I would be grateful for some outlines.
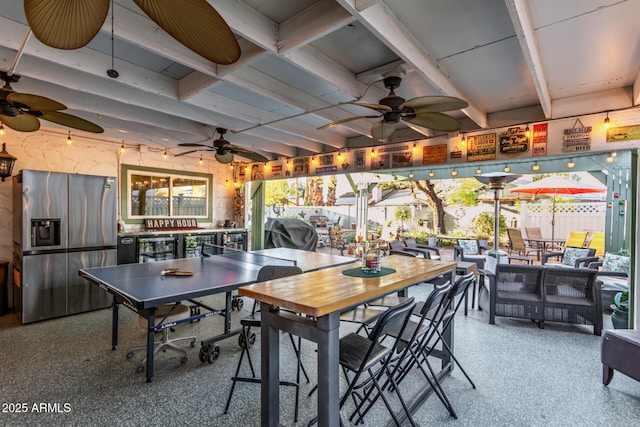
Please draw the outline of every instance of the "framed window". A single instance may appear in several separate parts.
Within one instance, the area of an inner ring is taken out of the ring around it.
[[[211,195],[212,175],[127,165],[121,165],[121,211],[123,220],[128,223],[137,223],[146,218],[161,217],[177,217],[201,218],[206,222],[211,222],[212,214],[212,199]]]

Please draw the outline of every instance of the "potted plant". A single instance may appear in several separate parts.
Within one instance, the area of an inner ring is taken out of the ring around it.
[[[614,329],[627,329],[628,327],[629,296],[629,291],[621,291],[616,294],[613,299],[613,304],[610,306],[613,312],[611,318]]]

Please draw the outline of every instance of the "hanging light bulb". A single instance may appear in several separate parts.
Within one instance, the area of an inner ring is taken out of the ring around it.
[[[604,121],[604,128],[607,129],[610,127],[610,120],[608,115],[608,111],[606,114],[606,117]]]
[[[503,171],[506,173],[508,173],[512,170],[511,169],[508,165],[505,165],[504,169],[503,167]]]
[[[461,142],[461,146],[465,147],[464,146],[466,145],[466,137],[463,133],[462,135]]]
[[[539,165],[537,161],[534,163],[535,164],[531,166],[531,170],[534,171],[539,171],[541,168],[541,166]]]
[[[432,169],[428,174],[429,177],[432,178],[435,176],[435,173]]]
[[[203,156],[201,153],[201,156],[199,160],[199,164],[202,165],[203,163]]]
[[[613,151],[615,152],[611,152],[610,156],[615,158],[616,156],[617,158],[617,152]]]
[[[123,141],[121,146],[120,149],[120,153],[123,154],[125,153],[126,149],[124,143],[124,141]]]
[[[234,165],[232,162],[230,165],[230,169],[233,170],[234,169]]]
[[[315,164],[316,162],[316,158],[314,157],[313,156],[311,160],[312,164]]]
[[[458,175],[458,172],[455,168],[450,172],[451,176],[453,176],[454,177]]]
[[[417,151],[417,147],[416,143],[413,143],[413,149],[412,147],[413,152],[416,152]]]
[[[606,162],[611,163],[615,160],[614,159],[613,153],[610,153],[606,159]]]
[[[371,154],[371,158],[375,158],[376,156],[376,149],[374,149],[376,148],[372,149]]]
[[[475,172],[477,174],[482,174],[483,172],[482,168],[478,167]]]
[[[408,178],[410,179],[413,179],[415,176],[413,172],[411,172],[408,174]]]
[[[168,156],[166,148],[165,147],[163,154],[163,159],[167,159]]]
[[[71,145],[73,141],[72,142],[72,138],[70,132],[70,131],[68,132],[67,143],[69,145]]]
[[[5,133],[5,129],[3,123],[0,123],[0,136],[3,136]]]
[[[573,159],[572,157],[568,163],[567,161],[566,167],[570,169],[575,167],[576,165],[576,164],[573,160]]]

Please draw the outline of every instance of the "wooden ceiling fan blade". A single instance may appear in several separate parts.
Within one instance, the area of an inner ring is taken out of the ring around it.
[[[373,139],[379,140],[383,140],[391,136],[395,131],[397,129],[398,123],[387,123],[382,121],[374,124],[371,129],[371,134]]]
[[[0,122],[4,123],[8,127],[14,130],[22,132],[30,132],[37,131],[40,127],[40,123],[38,119],[34,116],[27,114],[23,113],[16,116],[12,116],[0,115]]]
[[[403,117],[403,120],[430,129],[448,132],[453,132],[461,129],[462,123],[457,119],[442,113],[436,112],[424,112],[421,110],[415,110],[416,114],[415,118],[407,118]]]
[[[216,150],[208,148],[206,149],[200,149],[192,150],[176,154],[175,153],[175,157],[183,156],[189,154],[196,152],[207,151],[216,151]],[[179,144],[178,145],[182,146],[184,145]]]
[[[95,133],[100,133],[105,132],[103,128],[87,120],[69,114],[56,111],[42,111],[42,115],[38,116],[42,119],[65,126],[84,131]]]
[[[198,143],[179,143],[178,146],[183,147],[202,147],[211,148],[210,146]]]
[[[366,118],[378,118],[381,116],[379,115],[368,115],[364,116],[356,116],[343,119],[332,122],[317,128],[319,130],[333,127],[347,122]]]
[[[137,5],[157,24],[169,34],[185,46],[205,58],[215,63],[226,65],[236,62],[240,56],[240,47],[234,34],[225,21],[213,7],[205,0],[133,0]]]
[[[368,108],[381,112],[388,112],[393,111],[393,109],[386,105],[380,104],[362,103],[358,103],[354,102],[348,104],[353,105],[360,106]]]
[[[262,155],[252,151],[236,146],[232,145],[228,145],[224,148],[234,153],[251,160],[259,162],[268,162],[269,159]]]
[[[15,92],[7,96],[7,101],[14,105],[27,108],[30,110],[34,111],[53,110],[51,111],[63,110],[67,108],[65,105],[57,101],[42,96]]]
[[[419,109],[425,112],[437,112],[457,110],[468,107],[469,104],[465,101],[459,98],[446,96],[422,96],[407,100],[399,106],[399,111],[406,107],[408,108]]]
[[[109,10],[110,0],[24,0],[24,8],[26,19],[33,33],[39,41],[48,46],[65,50],[81,48],[90,42],[95,36],[103,25]]]

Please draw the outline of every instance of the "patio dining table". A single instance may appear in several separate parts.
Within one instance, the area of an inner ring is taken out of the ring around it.
[[[542,251],[538,253],[538,261],[542,257],[540,256],[552,251],[556,248],[563,245],[565,241],[563,238],[562,240],[556,239],[548,239],[544,238],[540,239],[536,238],[523,238],[524,241],[528,243],[538,247]]]

